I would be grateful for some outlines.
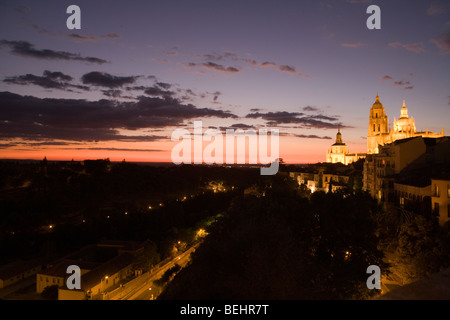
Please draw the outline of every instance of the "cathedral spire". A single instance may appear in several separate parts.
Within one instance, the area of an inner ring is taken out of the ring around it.
[[[403,104],[401,110],[401,118],[408,118],[408,111],[405,104],[405,100],[403,100]]]
[[[336,135],[336,144],[343,144],[342,137],[342,133],[341,135],[340,130],[338,127],[338,133]]]

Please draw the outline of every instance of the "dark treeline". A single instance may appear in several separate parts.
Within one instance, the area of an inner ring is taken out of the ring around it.
[[[260,178],[258,169],[192,166],[172,166],[160,167],[141,165],[130,163],[111,163],[107,160],[102,160],[79,162],[49,162],[45,160],[40,162],[24,162],[4,161],[0,162],[0,264],[17,258],[40,257],[54,258],[87,244],[94,243],[106,239],[135,240],[151,240],[159,243],[162,251],[173,237],[179,237],[183,230],[189,230],[191,234],[201,221],[227,209],[233,195]],[[211,181],[224,189],[215,194],[210,186]]]
[[[366,286],[368,265],[378,265],[385,275],[398,271],[400,266],[404,270],[421,270],[423,276],[449,266],[448,236],[439,233],[438,227],[432,227],[432,222],[427,223],[425,227],[404,223],[383,211],[374,199],[362,192],[350,193],[345,191],[334,193],[317,192],[310,195],[294,185],[288,177],[276,175],[263,196],[238,197],[233,200],[224,218],[215,226],[193,257],[191,264],[179,273],[159,298],[163,300],[178,299],[363,299],[379,294],[379,290],[369,290]],[[389,258],[395,265],[386,263],[387,254],[393,253]]]

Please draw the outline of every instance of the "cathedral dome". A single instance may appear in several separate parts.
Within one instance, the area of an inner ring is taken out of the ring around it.
[[[401,116],[398,120],[394,121],[394,128],[393,126],[394,131],[400,132],[404,132],[409,131],[415,132],[415,122],[413,118],[409,118],[408,115],[408,111],[405,105],[405,100],[403,100],[403,105],[401,109]]]
[[[341,132],[340,134],[340,129],[338,129],[338,133],[336,135],[336,141],[333,145],[333,146],[338,145],[345,145],[345,143],[343,143],[342,136]]]
[[[372,108],[383,108],[383,106],[379,99],[379,98],[378,94],[377,94],[375,103],[372,106]]]
[[[401,109],[401,118],[408,118],[408,111],[405,105],[405,100],[403,100],[403,105]]]

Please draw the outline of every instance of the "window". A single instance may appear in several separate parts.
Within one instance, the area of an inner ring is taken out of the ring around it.
[[[380,131],[380,124],[378,124],[378,131]]]
[[[373,124],[373,130],[375,133],[375,124]]]
[[[435,202],[437,203],[434,203],[434,212],[435,216],[439,216],[439,203]]]
[[[439,187],[435,184],[433,188],[433,197],[440,197]]]
[[[447,187],[447,197],[450,198],[450,184],[448,184]]]

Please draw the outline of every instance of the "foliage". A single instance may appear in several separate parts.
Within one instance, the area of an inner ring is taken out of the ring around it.
[[[381,251],[377,249],[378,239],[375,235],[376,224],[373,218],[378,212],[379,208],[370,197],[361,193],[352,195],[343,193],[327,194],[318,192],[311,195],[311,199],[298,196],[297,192],[283,176],[278,175],[271,178],[264,197],[235,198],[230,207],[225,218],[213,228],[203,244],[196,252],[190,265],[179,273],[160,297],[162,299],[335,299],[366,298],[372,294],[365,285],[367,279],[366,268],[372,264],[383,265]]]
[[[56,285],[52,285],[44,288],[41,294],[41,295],[44,299],[51,300],[57,300],[58,298],[58,286]]]

